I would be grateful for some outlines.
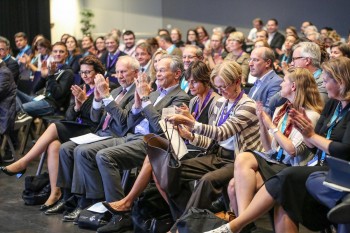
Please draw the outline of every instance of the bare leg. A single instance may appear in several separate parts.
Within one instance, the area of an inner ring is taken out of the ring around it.
[[[236,195],[234,187],[235,183],[235,179],[233,178],[232,178],[229,183],[227,190],[230,201],[230,206],[232,211],[234,212],[235,216],[238,216],[238,208]]]
[[[235,182],[235,188],[236,198],[237,198],[236,202],[238,206],[238,214],[242,213],[245,210],[252,200],[256,192],[263,184],[263,180],[258,170],[258,165],[257,161],[252,153],[248,152],[245,152],[238,155],[235,162],[234,172]]]
[[[55,124],[50,124],[49,126],[35,144],[30,150],[27,154],[17,161],[6,167],[8,171],[13,172],[18,172],[26,168],[31,161],[38,157],[46,150],[50,143],[58,139],[57,129]]]
[[[280,205],[276,205],[274,211],[275,229],[276,232],[286,232],[291,233],[295,232],[295,233],[299,232],[298,225],[298,224],[291,220],[288,215]]]
[[[121,211],[131,209],[133,203],[136,198],[144,191],[147,186],[147,185],[151,179],[152,172],[152,168],[148,158],[148,156],[146,156],[143,165],[139,174],[132,188],[126,197],[118,201],[112,202],[109,204],[115,209]]]
[[[155,182],[157,188],[159,192],[165,201],[169,204],[166,193],[160,186],[158,181],[157,180],[156,175],[155,177],[154,173],[152,173],[153,178]]]
[[[232,221],[229,224],[232,232],[238,232],[245,226],[250,223],[254,221],[270,210],[275,204],[275,201],[266,190],[265,186],[263,186],[256,194],[250,203],[244,211],[240,213],[240,215]]]
[[[47,163],[50,181],[51,188],[51,192],[50,196],[46,202],[45,205],[50,205],[56,202],[61,196],[61,190],[60,188],[56,186],[58,172],[59,154],[59,149],[61,144],[58,140],[54,140],[56,141],[51,142],[47,149]]]

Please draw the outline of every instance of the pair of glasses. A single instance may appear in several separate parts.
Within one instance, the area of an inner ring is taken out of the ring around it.
[[[308,57],[292,57],[292,60],[293,62],[299,59],[306,59]]]
[[[79,71],[79,74],[82,75],[88,75],[95,70],[87,70],[85,71]]]
[[[224,91],[231,85],[233,84],[227,84],[229,85],[219,87],[215,86],[214,86],[217,90]]]

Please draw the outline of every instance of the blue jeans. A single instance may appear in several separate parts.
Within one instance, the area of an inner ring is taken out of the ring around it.
[[[33,96],[30,96],[20,91],[17,91],[17,99],[17,103],[21,104],[22,105],[21,109],[29,115],[36,117],[39,116],[52,115],[55,111],[55,107],[53,106],[48,102],[44,99],[37,101],[35,101]]]

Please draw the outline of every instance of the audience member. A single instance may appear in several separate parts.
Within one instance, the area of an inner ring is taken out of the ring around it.
[[[158,30],[158,36],[160,36],[165,34],[170,36],[170,34],[168,30],[164,28],[162,28]]]
[[[285,37],[279,32],[278,31],[278,21],[275,19],[269,19],[267,23],[268,41],[269,44],[272,50],[273,49],[276,57],[278,54],[278,53],[276,49],[281,49],[283,44],[285,40]]]
[[[183,51],[182,59],[184,67],[185,72],[193,61],[203,60],[203,54],[202,49],[194,45],[186,45]],[[183,91],[190,95],[189,84],[184,74],[183,74],[180,81],[180,86]]]
[[[252,20],[253,27],[249,32],[247,39],[248,42],[255,42],[257,38],[257,32],[263,30],[264,27],[263,22],[260,18],[256,18]]]
[[[62,34],[62,35],[60,39],[61,42],[66,43],[66,39],[71,35],[69,34],[66,33]]]
[[[169,35],[163,34],[165,35],[160,35],[158,41],[159,47],[164,50],[166,50],[169,55],[175,55],[180,57],[182,56],[182,52],[181,49],[177,48],[173,43],[172,45],[171,37]]]
[[[158,40],[154,37],[150,37],[152,38],[147,38],[146,41],[146,43],[150,45],[151,46],[152,54],[154,54],[159,48]]]
[[[313,25],[310,21],[304,21],[301,26],[300,29],[301,34],[304,38],[305,36],[305,31],[307,27]]]
[[[68,36],[65,43],[67,47],[68,51],[69,54],[67,59],[66,60],[66,64],[72,69],[74,74],[78,74],[80,69],[80,67],[79,62],[82,57],[78,43],[75,37],[73,36]]]
[[[135,35],[133,31],[129,30],[128,30],[124,32],[122,36],[123,37],[124,47],[125,45],[124,49],[120,50],[122,51],[128,55],[131,56],[135,56],[135,50],[136,46],[135,41]]]
[[[104,36],[100,36],[96,38],[94,44],[95,48],[97,52],[96,56],[99,58],[101,58],[101,57],[106,51],[105,40]]]
[[[32,74],[32,76],[35,72],[39,71],[40,73],[42,66],[46,66],[52,62],[53,58],[51,55],[52,46],[50,41],[44,38],[42,38],[37,41],[35,45],[35,50],[39,51],[35,58],[29,58],[31,57],[23,53],[23,57],[25,60],[26,67],[31,70]]]
[[[186,42],[187,46],[189,44],[191,45],[195,45],[201,48],[202,49],[204,49],[204,45],[200,42],[198,34],[196,30],[194,29],[189,29],[187,32]]]
[[[56,42],[52,47],[53,62],[52,62],[46,66],[41,66],[41,77],[39,81],[34,88],[34,93],[44,88],[46,89],[41,95],[34,97],[26,94],[20,91],[17,92],[17,96],[18,96],[22,104],[23,111],[27,113],[32,116],[42,116],[52,114],[68,105],[71,93],[70,88],[73,82],[73,72],[65,63],[68,53],[67,48],[65,44],[61,42]]]
[[[175,44],[175,46],[179,48],[184,47],[184,42],[182,40],[182,35],[179,29],[177,28],[175,28],[171,30],[171,35],[170,33],[171,39],[173,44]]]
[[[11,56],[11,49],[9,40],[7,38],[3,37],[0,36],[0,59],[2,59],[2,60],[11,71],[15,83],[17,83],[19,78],[19,66],[14,57]]]
[[[93,55],[90,55],[83,58],[80,63],[81,69],[80,73],[85,84],[82,86],[73,85],[71,88],[74,99],[66,113],[65,121],[60,121],[50,124],[28,153],[16,162],[6,167],[0,169],[10,176],[16,174],[21,175],[25,172],[30,162],[40,157],[42,153],[46,151],[47,155],[48,169],[50,180],[51,193],[45,204],[40,207],[40,210],[45,211],[55,205],[61,199],[61,192],[60,188],[56,186],[58,169],[58,156],[60,145],[65,142],[69,141],[71,137],[79,136],[84,134],[93,132],[98,125],[90,120],[90,109],[92,105],[93,95],[95,85],[94,82],[94,77],[98,74],[104,74],[104,68],[101,62]]]
[[[205,26],[197,26],[199,27],[195,27],[197,28],[195,29],[198,35],[198,38],[199,42],[205,46],[206,44],[209,40],[209,35],[207,31],[204,27]]]
[[[165,50],[159,49],[153,55],[150,66],[150,84],[153,90],[154,91],[158,89],[156,77],[157,69],[157,65],[160,59],[163,55],[167,54],[167,52]]]
[[[350,46],[348,44],[340,42],[336,42],[332,44],[330,48],[331,49],[330,58],[332,59],[343,56],[346,57],[350,58]]]
[[[150,75],[150,70],[151,66],[150,66],[152,55],[151,46],[148,44],[143,42],[137,45],[135,51],[135,57],[139,63],[140,65],[140,70],[139,70],[141,74],[144,73],[148,78]]]
[[[82,43],[81,45],[83,53],[82,52],[82,57],[84,57],[88,55],[95,55],[96,53],[94,46],[94,41],[92,37],[93,36],[88,35],[84,35],[81,43]]]
[[[275,61],[275,67],[274,67],[276,72],[282,74],[283,72],[283,67],[287,68],[290,63],[292,62],[292,58],[293,46],[298,43],[298,38],[293,35],[287,35],[285,41],[283,50],[278,59],[278,60]]]
[[[261,39],[259,40],[264,40],[268,41],[268,32],[266,30],[263,30],[259,31],[255,34],[257,34],[256,36],[256,40]]]
[[[204,49],[204,55],[206,62],[211,69],[212,69],[218,64],[222,63],[224,54],[223,54],[225,50],[224,50],[222,42],[222,35],[217,33],[214,33],[211,37],[209,46]]]
[[[24,60],[22,63],[22,58],[24,54],[28,55],[28,56],[32,53],[31,46],[28,45],[28,40],[27,35],[23,32],[17,32],[14,37],[16,46],[19,51],[19,52],[16,57],[16,61],[18,62],[19,66],[19,73],[20,71],[19,77],[20,79],[27,80],[30,78],[30,71],[27,69],[26,68],[25,64],[26,64]]]

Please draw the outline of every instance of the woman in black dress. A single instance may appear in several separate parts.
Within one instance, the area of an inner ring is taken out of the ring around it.
[[[80,64],[81,71],[80,72],[81,76],[85,83],[82,88],[76,85],[71,86],[72,93],[74,96],[74,102],[71,104],[66,113],[66,120],[53,123],[48,127],[28,153],[16,162],[6,167],[0,167],[1,171],[8,175],[17,175],[17,177],[21,177],[24,173],[29,163],[38,157],[44,152],[47,152],[48,169],[50,178],[51,190],[51,195],[45,203],[40,209],[45,210],[51,207],[60,199],[61,193],[60,188],[56,187],[56,183],[58,170],[58,163],[59,149],[61,144],[67,141],[72,137],[78,136],[84,134],[93,132],[98,125],[90,120],[90,110],[92,105],[94,93],[94,78],[96,74],[103,74],[105,70],[101,62],[94,56],[90,55],[83,58]]]
[[[317,164],[322,165],[326,165],[325,156],[326,154],[349,161],[350,155],[350,59],[342,57],[325,62],[322,66],[323,70],[322,76],[328,95],[331,100],[327,103],[314,130],[310,120],[303,111],[290,110],[290,114],[292,117],[294,125],[303,136],[307,146],[315,151],[315,159],[310,161],[307,167],[294,167],[286,168],[276,175],[267,180],[265,184],[257,193],[246,209],[235,219],[229,223],[206,233],[219,233],[239,232],[243,227],[261,216],[275,206],[275,232],[298,232],[298,223],[302,224],[311,230],[316,231],[325,228],[329,223],[326,216],[328,208],[322,205],[318,202],[308,193],[305,183],[310,174],[316,171],[323,171],[327,170],[327,166],[313,166]]]

